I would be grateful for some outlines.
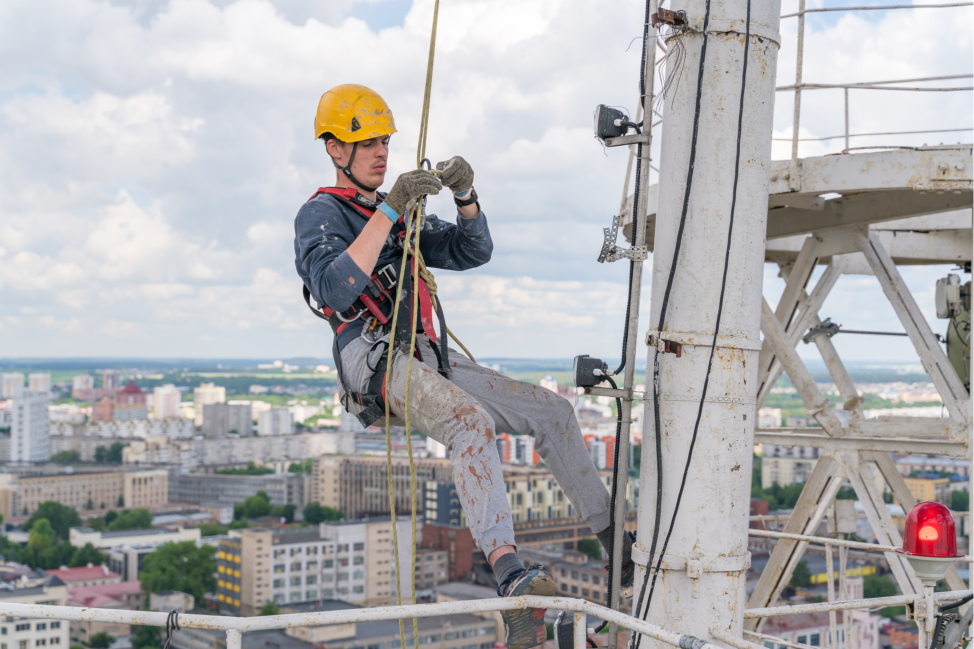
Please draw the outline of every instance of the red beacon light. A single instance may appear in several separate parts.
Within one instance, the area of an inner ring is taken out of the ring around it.
[[[934,586],[942,579],[951,563],[961,557],[957,552],[955,525],[950,511],[942,504],[935,502],[921,502],[913,507],[906,517],[903,549],[898,551],[909,561],[917,576],[927,586]]]

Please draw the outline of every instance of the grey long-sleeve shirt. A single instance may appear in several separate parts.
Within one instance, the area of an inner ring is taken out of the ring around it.
[[[298,274],[318,304],[323,304],[337,311],[345,311],[362,292],[370,279],[351,258],[346,250],[362,231],[368,220],[357,210],[332,195],[320,194],[301,207],[295,219],[295,263]],[[420,235],[420,248],[427,267],[461,271],[478,267],[488,262],[492,252],[492,243],[485,215],[481,212],[469,219],[457,216],[457,224],[451,224],[429,214]],[[402,254],[391,234],[380,253],[374,272],[394,262],[397,274]],[[344,329],[338,337],[338,350],[359,334],[364,323],[356,322]],[[380,212],[374,218],[386,218]]]

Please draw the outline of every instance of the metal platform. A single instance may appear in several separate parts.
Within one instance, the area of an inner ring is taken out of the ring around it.
[[[973,158],[971,145],[895,149],[863,153],[845,153],[798,160],[798,178],[792,179],[792,161],[772,161],[769,187],[766,261],[784,264],[795,262],[806,235],[813,233],[829,243],[822,251],[819,263],[828,263],[833,255],[855,252],[850,234],[865,228],[879,233],[895,264],[946,264],[972,261]],[[657,185],[649,187],[646,244],[651,252],[654,248]],[[631,196],[621,219],[623,235],[631,242]],[[869,272],[865,264],[854,262],[845,273]]]

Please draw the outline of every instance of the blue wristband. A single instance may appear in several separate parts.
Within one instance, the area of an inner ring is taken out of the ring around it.
[[[383,202],[378,206],[377,211],[380,211],[389,218],[392,223],[396,223],[399,219],[400,215],[395,212],[389,205]]]

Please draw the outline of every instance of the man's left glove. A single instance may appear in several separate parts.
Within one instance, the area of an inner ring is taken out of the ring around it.
[[[436,169],[442,171],[440,178],[442,184],[450,188],[456,194],[466,194],[473,187],[474,172],[469,164],[462,157],[456,156],[449,160],[437,163]]]

